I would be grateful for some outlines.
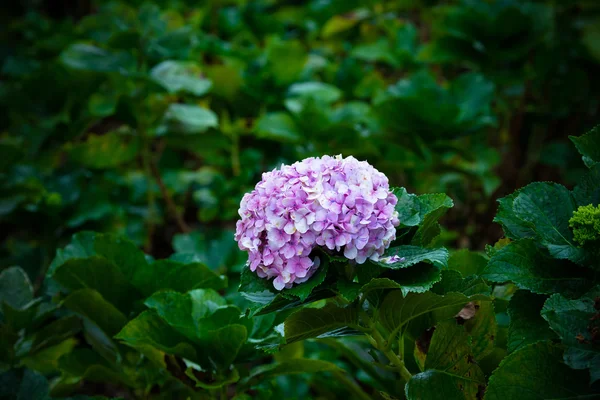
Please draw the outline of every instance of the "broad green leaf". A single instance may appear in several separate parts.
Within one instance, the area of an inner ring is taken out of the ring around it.
[[[448,268],[451,270],[459,271],[462,275],[466,277],[470,275],[477,275],[484,269],[488,262],[487,258],[482,254],[464,249],[459,250],[451,253],[448,262]]]
[[[355,308],[341,308],[332,304],[328,304],[322,308],[305,308],[296,312],[287,318],[284,324],[285,339],[287,344],[306,339],[336,336],[342,335],[347,327],[356,327],[358,324],[358,315]]]
[[[127,322],[127,317],[111,304],[104,299],[100,293],[93,289],[87,288],[75,291],[62,301],[63,305],[83,317],[88,319],[95,324],[111,337],[118,333],[124,327]]]
[[[49,384],[46,378],[38,372],[26,369],[20,374],[18,370],[14,369],[3,373],[0,377],[0,398],[4,399],[27,400],[50,400],[49,389]]]
[[[441,266],[433,264],[421,263],[408,268],[404,268],[390,271],[384,274],[384,277],[390,278],[399,285],[402,292],[405,295],[409,293],[422,293],[432,288],[433,285],[441,280]]]
[[[55,345],[62,342],[67,339],[72,337],[78,333],[81,329],[81,322],[78,317],[74,315],[70,315],[54,321],[40,329],[37,330],[18,344],[17,355],[23,356],[26,354],[33,354],[41,350]]]
[[[449,293],[445,295],[438,295],[431,292],[419,293],[410,293],[404,297],[400,290],[396,290],[389,293],[384,299],[379,308],[379,318],[382,325],[392,333],[397,333],[404,327],[414,319],[432,312],[443,312],[450,315],[456,315],[468,302],[477,300],[484,301],[490,301],[489,297],[482,295],[474,295],[469,297],[461,293]]]
[[[559,347],[548,342],[537,342],[523,347],[509,355],[505,358],[491,376],[485,394],[484,400],[502,400],[506,399],[523,400],[529,400],[533,397],[537,399],[563,399],[594,398],[585,396],[588,392],[588,377],[578,371],[572,370],[563,363],[562,351]]]
[[[471,345],[474,358],[479,361],[492,352],[497,342],[498,330],[495,311],[493,302],[489,301],[478,301],[471,302],[466,306],[464,323],[463,325],[466,331],[471,338]]]
[[[590,168],[590,170],[584,174],[582,178],[575,187],[573,191],[573,196],[575,197],[578,206],[583,206],[591,204],[597,207],[600,203],[600,166],[599,163]]]
[[[252,272],[247,268],[242,269],[239,291],[243,297],[250,301],[249,308],[250,306],[251,316],[266,314],[272,312],[292,309],[311,302],[335,296],[337,294],[330,290],[314,290],[304,301],[294,296],[288,296],[280,292],[276,292],[269,280],[259,278],[256,273]]]
[[[43,374],[51,374],[58,370],[58,363],[60,358],[64,355],[69,353],[77,346],[78,342],[75,338],[69,338],[58,344],[43,349],[33,354],[28,355],[21,359],[19,363],[28,368],[37,371]]]
[[[132,308],[135,301],[140,299],[141,295],[130,282],[119,267],[105,258],[96,255],[86,258],[73,258],[67,260],[50,273],[52,278],[66,288],[72,291],[88,288],[95,290],[107,301],[112,304],[124,313],[128,313]]]
[[[329,104],[338,100],[342,95],[342,91],[336,87],[332,85],[320,82],[305,82],[303,83],[297,83],[292,85],[288,90],[288,96],[291,98],[307,99],[309,98],[314,100],[320,104]]]
[[[312,292],[316,288],[323,283],[327,275],[329,264],[328,260],[323,259],[321,263],[317,270],[306,282],[296,285],[289,289],[285,289],[280,292],[284,295],[292,295],[297,297],[304,302]]]
[[[336,284],[336,287],[340,295],[349,302],[353,302],[358,296],[361,291],[361,284],[356,282],[352,282],[344,279],[339,279]]]
[[[215,291],[208,289],[197,289],[184,294],[175,292],[161,291],[156,293],[147,300],[145,304],[159,315],[161,319],[196,345],[199,350],[198,355],[201,365],[210,365],[211,362],[215,362],[224,367],[228,366],[235,358],[238,352],[247,339],[247,330],[245,326],[239,324],[241,312],[235,307],[226,305],[225,300]]]
[[[135,60],[132,54],[128,52],[112,52],[92,45],[81,43],[75,43],[70,46],[61,53],[60,58],[63,64],[73,69],[98,72],[117,72],[123,74],[127,74],[131,72],[135,69]]]
[[[322,37],[326,39],[330,37],[348,30],[354,27],[360,22],[366,18],[369,17],[370,13],[367,9],[358,9],[343,15],[336,15],[332,17],[323,25],[321,33]]]
[[[108,383],[117,382],[124,384],[131,387],[135,384],[128,377],[125,371],[119,370],[117,366],[112,366],[95,352],[89,349],[82,348],[65,355],[59,361],[59,369],[64,373],[76,378],[90,382]]]
[[[485,386],[485,376],[475,361],[475,358],[468,335],[464,328],[453,321],[449,321],[437,325],[431,341],[425,362],[425,372],[413,376],[405,388],[407,399],[476,399]]]
[[[417,225],[421,222],[420,203],[417,195],[408,193],[406,189],[402,187],[403,188],[392,188],[392,191],[398,199],[395,209],[398,213],[398,218],[400,222],[400,226],[406,226],[408,227]]]
[[[427,261],[441,267],[446,267],[449,256],[448,251],[444,248],[438,248],[432,249],[409,245],[405,245],[394,247],[388,249],[376,264],[381,267],[393,269],[406,268],[414,265],[420,262]]]
[[[550,294],[558,292],[575,294],[584,292],[589,286],[589,272],[566,261],[553,259],[544,249],[538,248],[533,240],[523,239],[511,243],[494,254],[490,260],[486,268],[482,271],[481,276],[486,279],[493,282],[512,282],[522,289],[526,289],[539,294]]]
[[[136,158],[140,150],[140,143],[137,137],[130,135],[124,135],[117,131],[113,131],[105,134],[100,135],[90,134],[85,142],[69,144],[67,148],[70,158],[80,164],[90,168],[99,169],[113,168],[133,160]]]
[[[219,311],[229,311],[226,305],[226,300],[213,290],[197,289],[184,294],[176,292],[166,291],[161,291],[156,293],[146,300],[145,305],[155,310],[160,317],[171,326],[191,340],[201,340],[201,334],[205,331],[214,327],[207,327],[205,319]],[[239,318],[240,311],[233,307],[233,321],[231,317],[231,312],[226,312],[229,314],[228,321],[222,321],[225,325],[234,321]]]
[[[289,360],[272,364],[261,365],[250,371],[250,375],[246,378],[244,380],[243,384],[248,385],[254,382],[266,381],[281,375],[306,374],[315,374],[325,372],[336,372],[341,371],[339,367],[330,361],[300,358],[294,358]]]
[[[350,55],[360,60],[371,62],[380,62],[388,64],[394,67],[398,67],[400,63],[398,59],[394,55],[391,46],[390,41],[384,38],[382,38],[372,43],[358,45],[352,49]]]
[[[209,390],[219,389],[225,386],[226,387],[238,381],[240,379],[238,370],[234,368],[231,370],[224,373],[217,372],[216,374],[210,374],[205,371],[199,370],[196,365],[192,365],[188,362],[185,364],[190,365],[185,371],[185,375],[194,381],[197,387]]]
[[[198,355],[196,350],[193,345],[188,342],[185,337],[180,334],[165,322],[153,311],[145,311],[127,324],[115,337],[117,339],[132,347],[137,349],[144,353],[145,348],[149,347],[157,349],[163,352],[192,360],[197,360]]]
[[[212,86],[212,82],[208,79],[204,78],[200,67],[196,63],[168,60],[160,63],[152,68],[150,72],[152,79],[171,93],[186,92],[198,96],[202,96],[210,90]]]
[[[556,332],[566,347],[564,358],[566,364],[575,369],[590,369],[592,384],[600,378],[600,347],[594,333],[600,326],[598,319],[600,312],[599,308],[600,286],[597,286],[577,300],[570,300],[559,294],[552,295],[544,304],[541,313],[542,317],[549,323],[552,330]]]
[[[90,232],[80,232],[73,236],[70,244],[63,249],[57,250],[56,255],[49,268],[48,275],[52,276],[60,266],[67,261],[72,259],[77,260],[92,257],[98,257],[106,260],[118,267],[121,272],[128,280],[132,279],[138,270],[148,268],[148,264],[144,255],[133,243],[124,238],[109,234],[105,234]]]
[[[287,85],[297,80],[305,65],[308,59],[306,50],[303,44],[297,40],[290,40],[284,41],[277,37],[271,37],[267,44],[265,51],[265,55],[267,62],[267,67],[270,73],[278,85]]]
[[[459,271],[452,270],[443,270],[441,273],[441,281],[435,284],[432,289],[432,292],[442,295],[453,292],[463,293],[468,296],[476,294],[483,294],[487,295],[491,294],[491,289],[482,278],[474,276],[470,276],[463,278]]]
[[[194,134],[202,133],[211,128],[217,128],[219,124],[217,115],[213,111],[196,105],[173,103],[168,108],[164,116],[164,125],[158,128],[157,133],[160,135],[171,133]]]
[[[527,345],[540,341],[555,339],[556,335],[550,329],[548,322],[544,320],[540,314],[547,296],[539,295],[522,290],[518,290],[513,296],[510,301],[508,309],[508,314],[510,317],[510,324],[509,328],[507,350],[511,353]]]
[[[183,293],[196,288],[211,289],[218,290],[226,288],[227,282],[224,276],[219,276],[205,265],[197,262],[187,263],[176,262],[176,261],[166,259],[155,261],[144,269],[140,269],[133,277],[132,282],[144,295],[150,295],[159,290],[172,290]]]
[[[426,194],[418,197],[420,205],[420,214],[421,222],[410,244],[421,246],[428,246],[440,233],[440,227],[437,221],[454,205],[452,200],[446,194]]]
[[[600,126],[596,126],[596,127],[584,135],[578,136],[569,136],[569,137],[583,158],[587,166],[591,168],[595,163],[600,163]]]
[[[14,308],[20,309],[24,307],[33,300],[33,288],[27,274],[19,267],[10,267],[0,272],[0,306],[4,303]]]
[[[88,101],[88,111],[92,116],[97,117],[107,117],[113,115],[116,111],[119,101],[120,93],[116,91],[101,91],[91,95]]]
[[[258,137],[284,142],[288,142],[295,143],[300,141],[302,137],[301,133],[295,121],[289,114],[282,112],[265,113],[256,123],[255,130]]]
[[[573,242],[573,235],[567,224],[577,206],[572,195],[563,185],[550,183],[536,182],[522,188],[512,204],[515,216],[526,223],[532,229],[536,236],[548,249],[553,258],[566,259],[576,262],[582,262],[585,257],[583,250],[577,247]]]
[[[494,217],[494,221],[502,225],[504,233],[508,238],[512,239],[531,238],[535,237],[535,233],[532,227],[524,221],[517,217],[513,210],[514,201],[519,194],[519,190],[517,192],[497,200],[499,204],[498,210],[496,216]]]

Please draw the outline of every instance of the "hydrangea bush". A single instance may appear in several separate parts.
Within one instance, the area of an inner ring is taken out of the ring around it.
[[[351,156],[347,158],[324,156],[320,158],[309,158],[264,174],[254,190],[244,196],[241,202],[235,237],[241,250],[249,252],[249,268],[262,278],[273,279],[273,285],[278,291],[309,280],[320,264],[320,259],[310,254],[316,246],[339,254],[361,265],[368,259],[377,261],[395,238],[396,228],[399,224],[398,213],[394,210],[398,200],[390,190],[387,177],[366,162],[358,160]]]

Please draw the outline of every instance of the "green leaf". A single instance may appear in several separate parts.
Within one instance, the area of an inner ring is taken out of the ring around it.
[[[76,291],[81,289],[90,288],[96,291],[107,301],[112,304],[124,313],[128,313],[132,308],[135,301],[141,298],[140,293],[131,284],[118,266],[106,259],[99,256],[92,256],[92,257],[77,259],[75,258],[67,260],[58,267],[52,271],[50,276],[63,286],[71,291]]]
[[[449,254],[445,248],[438,248],[432,249],[408,245],[389,248],[380,259],[380,260],[374,263],[380,267],[392,269],[406,268],[414,265],[420,262],[427,261],[441,267],[446,267],[448,262]]]
[[[589,272],[565,261],[553,259],[542,249],[538,248],[533,240],[523,239],[511,243],[498,251],[493,255],[487,266],[481,273],[482,277],[493,282],[512,282],[520,288],[529,290],[539,294],[550,294],[558,292],[575,294],[584,292],[589,286]]]
[[[461,249],[451,253],[448,262],[448,269],[458,271],[465,277],[472,275],[476,275],[480,274],[487,264],[488,260],[485,256],[479,253],[471,251],[467,249]]]
[[[164,116],[164,124],[157,129],[157,134],[162,135],[169,133],[196,134],[204,132],[211,128],[216,128],[219,126],[218,117],[213,111],[196,105],[174,103],[170,104]]]
[[[150,295],[159,290],[172,290],[183,293],[197,288],[220,290],[227,288],[227,281],[224,276],[219,276],[205,265],[197,262],[187,263],[176,262],[176,261],[165,259],[155,261],[146,268],[138,271],[132,279],[132,283],[145,295]]]
[[[452,292],[462,293],[468,296],[476,294],[483,294],[487,295],[491,294],[491,289],[482,278],[474,276],[470,276],[463,278],[459,271],[452,270],[445,270],[441,272],[441,282],[436,283],[432,288],[432,292],[442,295]]]
[[[405,268],[391,271],[385,274],[384,275],[400,285],[401,292],[405,295],[411,292],[416,293],[422,293],[432,288],[434,284],[441,280],[441,266],[424,263],[421,263],[409,268]]]
[[[381,62],[386,63],[394,67],[398,67],[400,64],[399,60],[394,56],[391,45],[389,40],[385,38],[382,38],[372,43],[362,44],[353,48],[350,54],[353,57],[368,62]]]
[[[219,310],[227,310],[226,300],[213,290],[197,289],[184,294],[176,292],[162,291],[156,293],[146,300],[145,305],[152,309],[154,309],[161,318],[175,329],[187,337],[191,340],[200,340],[202,332],[211,328],[205,326],[205,318],[209,317]],[[235,320],[239,318],[240,312],[233,307]],[[225,323],[230,323],[233,321],[229,321]]]
[[[518,191],[510,195],[497,200],[499,204],[498,211],[493,221],[501,224],[504,232],[507,237],[512,239],[531,238],[535,237],[535,233],[532,227],[524,221],[517,217],[513,210],[514,201],[520,193]]]
[[[332,85],[320,82],[306,82],[302,83],[297,83],[292,85],[288,90],[288,97],[292,98],[307,99],[312,99],[320,104],[329,104],[338,100],[342,95],[342,91],[336,87]]]
[[[568,226],[568,222],[577,207],[572,195],[564,186],[552,183],[536,182],[522,188],[513,203],[513,209],[515,216],[525,222],[533,231],[538,239],[546,246],[553,257],[561,259],[568,259],[575,262],[582,262],[585,258],[583,250],[575,246],[572,233]]]
[[[43,374],[51,374],[57,371],[59,359],[66,354],[70,353],[77,345],[78,341],[74,338],[69,338],[56,345],[45,348],[33,354],[29,354],[21,359],[19,363],[28,368],[37,371]]]
[[[348,30],[354,27],[360,22],[370,16],[370,12],[366,9],[358,9],[343,15],[335,15],[328,20],[322,27],[321,36],[326,39],[330,37]]]
[[[308,57],[305,47],[299,40],[290,40],[284,41],[277,37],[271,37],[266,46],[265,53],[267,63],[267,67],[270,73],[278,85],[287,85],[297,80],[307,61]]]
[[[76,291],[69,295],[62,303],[62,304],[76,313],[96,324],[100,328],[110,337],[114,336],[124,327],[127,322],[127,317],[111,304],[104,299],[100,293],[93,289],[85,288]]]
[[[328,303],[324,308],[305,308],[296,312],[287,318],[284,324],[285,339],[287,344],[306,339],[327,337],[344,335],[344,329],[348,327],[352,328],[358,326],[358,315],[355,308],[342,308]]]
[[[0,398],[20,400],[50,400],[51,398],[49,394],[49,384],[44,376],[34,371],[28,370],[24,370],[20,379],[19,378],[16,370],[11,370],[0,375]]]
[[[17,351],[17,355],[33,354],[41,350],[55,345],[77,334],[81,329],[81,322],[77,316],[71,315],[54,321],[40,329],[37,330],[20,343]]]
[[[315,374],[325,372],[334,372],[341,371],[339,367],[333,363],[327,361],[321,360],[299,358],[295,358],[285,361],[272,364],[261,365],[250,371],[250,375],[243,382],[244,385],[249,385],[255,382],[263,382],[281,375],[306,374]]]
[[[585,375],[571,369],[564,364],[562,358],[562,351],[559,347],[546,342],[538,342],[523,347],[505,358],[491,376],[485,394],[484,400],[508,399],[521,400],[528,400],[533,397],[539,399],[569,399],[584,398],[588,391],[588,380]]]
[[[489,301],[474,301],[467,304],[466,309],[461,310],[466,312],[465,317],[470,317],[465,320],[463,325],[466,331],[471,338],[471,344],[473,356],[477,362],[481,360],[492,352],[497,342],[498,330],[495,311],[493,302]]]
[[[384,299],[379,308],[379,315],[380,321],[384,327],[393,333],[398,332],[409,323],[416,318],[434,312],[443,312],[444,314],[455,315],[469,302],[478,300],[485,301],[490,301],[489,297],[482,295],[474,295],[469,297],[461,293],[449,293],[443,296],[428,292],[415,294],[414,292],[404,296],[400,290],[396,290],[389,293]]]
[[[90,134],[85,142],[69,144],[67,148],[70,158],[76,162],[87,167],[97,169],[102,169],[113,168],[131,161],[136,158],[140,150],[140,143],[136,136],[128,135],[124,135],[117,131],[113,131],[105,134],[99,135]]]
[[[193,345],[188,342],[185,337],[180,334],[160,318],[156,312],[152,311],[145,311],[127,324],[115,337],[130,346],[139,350],[143,353],[147,347],[154,348],[166,353],[178,356],[192,360],[197,360],[197,352]]]
[[[446,213],[449,208],[453,207],[453,202],[447,195],[439,193],[437,194],[426,194],[418,196],[407,193],[406,189],[402,188],[394,188],[393,193],[398,197],[398,202],[395,208],[397,212],[401,227],[408,227],[420,225],[412,240],[412,245],[427,246],[440,232],[440,228],[436,221]]]
[[[152,68],[150,74],[153,80],[166,89],[169,93],[186,92],[198,96],[202,96],[210,91],[212,84],[211,80],[204,78],[200,67],[196,63],[168,60],[160,63]]]
[[[59,361],[59,368],[63,373],[67,373],[71,378],[76,377],[79,381],[84,380],[88,382],[110,383],[117,382],[130,386],[134,386],[134,382],[132,382],[124,371],[120,371],[112,366],[95,352],[89,349],[78,349],[62,357]]]
[[[410,244],[421,246],[428,246],[440,233],[440,227],[437,221],[454,205],[452,200],[446,194],[426,194],[418,197],[420,205],[420,214],[421,222]]]
[[[320,265],[315,273],[305,282],[296,285],[289,289],[285,289],[280,292],[284,295],[290,295],[297,296],[301,301],[305,301],[312,292],[316,288],[323,283],[327,275],[329,263],[326,259],[323,259]]]
[[[282,112],[273,112],[262,115],[256,123],[255,130],[258,137],[284,142],[297,143],[302,139],[301,133],[296,123],[289,114]]]
[[[33,288],[29,279],[24,270],[19,267],[10,267],[0,272],[0,304],[5,303],[14,308],[21,309],[33,300]]]
[[[400,226],[409,227],[418,225],[421,221],[421,205],[418,199],[418,196],[414,194],[409,194],[406,189],[402,187],[403,188],[392,188],[392,192],[399,199],[395,207],[395,211],[398,212],[398,218],[400,222]]]
[[[591,204],[597,207],[600,203],[600,165],[596,164],[590,168],[590,170],[585,173],[573,190],[573,194],[579,206],[583,206]]]
[[[431,341],[425,362],[425,372],[413,376],[408,383],[405,390],[408,399],[477,399],[479,393],[485,386],[485,376],[475,361],[474,355],[467,332],[453,321],[449,321],[437,325]]]
[[[587,166],[591,168],[595,164],[600,162],[600,126],[597,126],[587,133],[578,137],[576,136],[569,136],[569,137],[576,147],[579,152],[583,157],[583,159]]]
[[[592,384],[600,379],[600,347],[593,332],[599,329],[600,325],[598,318],[600,314],[599,308],[600,286],[597,286],[577,300],[570,300],[559,294],[554,294],[544,303],[541,315],[558,335],[567,349],[564,356],[565,363],[575,369],[590,369]]]
[[[336,284],[336,287],[340,295],[347,301],[352,302],[356,299],[361,291],[361,284],[356,282],[352,282],[344,279],[339,279]]]
[[[507,350],[511,353],[529,344],[556,338],[556,336],[547,323],[540,314],[547,296],[538,295],[522,290],[518,290],[512,297],[509,303],[508,310],[508,314],[510,317],[510,324],[509,328]]]
[[[225,367],[232,363],[240,349],[247,339],[247,331],[245,326],[236,323],[240,320],[241,311],[237,308],[232,306],[227,306],[225,300],[215,291],[208,289],[197,289],[184,294],[165,291],[158,292],[146,300],[146,305],[155,311],[169,325],[184,336],[198,347],[199,362],[203,365],[209,365],[213,362]]]
[[[128,52],[112,52],[95,46],[82,43],[75,43],[70,46],[61,53],[60,58],[63,64],[73,69],[98,72],[117,72],[123,74],[127,74],[135,69],[136,64],[132,54]]]

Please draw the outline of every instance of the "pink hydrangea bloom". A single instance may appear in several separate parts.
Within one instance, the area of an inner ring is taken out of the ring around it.
[[[368,259],[378,260],[395,237],[395,228],[399,223],[395,209],[397,198],[390,190],[387,177],[366,162],[350,157],[345,158],[324,156],[320,158],[309,158],[264,174],[254,190],[243,197],[239,211],[241,219],[237,222],[235,238],[240,249],[249,252],[248,267],[262,278],[273,279],[273,285],[278,291],[306,281],[319,267],[319,257],[308,257],[316,245],[341,254],[361,265]]]

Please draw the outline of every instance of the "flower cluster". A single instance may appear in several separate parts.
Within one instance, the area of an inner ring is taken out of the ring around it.
[[[397,198],[389,189],[388,178],[366,162],[357,161],[354,157],[336,157],[324,156],[320,158],[310,158],[263,174],[262,179],[251,193],[246,193],[241,202],[235,237],[241,250],[249,251],[249,268],[263,278],[274,278],[273,284],[277,291],[305,281],[315,272],[319,265],[319,257],[309,258],[311,252],[317,245],[341,253],[347,258],[361,264],[368,259],[378,260],[395,236],[395,228],[399,223],[395,209]]]

